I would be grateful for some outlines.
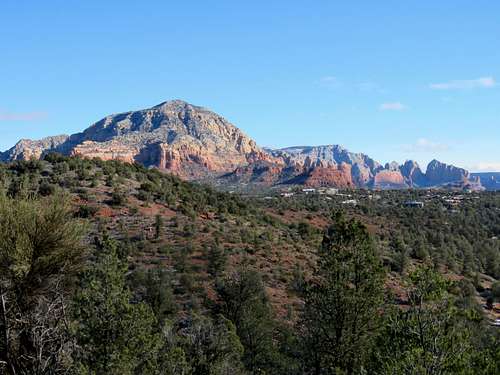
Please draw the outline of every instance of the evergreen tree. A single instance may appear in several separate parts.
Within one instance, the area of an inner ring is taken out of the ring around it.
[[[367,229],[359,222],[355,220],[348,221],[341,215],[335,215],[334,223],[325,233],[319,254],[318,264],[314,277],[306,287],[304,315],[301,322],[303,333],[305,373],[318,374],[358,374],[365,368],[367,359],[373,349],[373,340],[378,324],[383,295],[384,272]]]
[[[161,231],[163,226],[164,225],[162,216],[159,214],[158,213],[155,217],[155,238],[158,239],[159,239],[161,235]]]
[[[431,267],[426,266],[418,269],[410,275],[408,290],[409,309],[405,310],[397,309],[387,316],[387,326],[382,336],[385,343],[382,359],[382,373],[387,374],[429,375],[446,374],[460,374],[475,373],[471,367],[471,361],[472,348],[470,338],[471,332],[470,327],[460,310],[455,307],[453,298],[447,291],[449,283]]]
[[[222,315],[233,322],[244,349],[243,361],[247,369],[254,374],[279,374],[281,364],[286,364],[280,353],[275,339],[277,332],[277,327],[271,307],[268,301],[262,281],[258,273],[247,269],[242,269],[237,273],[227,278],[216,286],[221,301],[220,308]]]
[[[236,329],[232,322],[219,315],[213,320],[206,318],[197,316],[193,316],[189,322],[187,327],[182,329],[180,333],[183,347],[190,366],[192,375],[235,375],[243,373],[243,366],[241,359],[243,352],[243,347],[236,333]]]
[[[74,309],[74,317],[77,322],[75,336],[78,349],[74,356],[80,374],[154,374],[156,363],[156,358],[160,343],[159,335],[155,334],[156,320],[149,306],[143,303],[131,304],[131,294],[125,284],[126,265],[119,259],[117,252],[117,246],[114,240],[105,237],[97,250],[95,264],[89,265],[82,278],[81,287],[75,298]]]
[[[208,248],[208,271],[212,276],[217,277],[223,273],[226,266],[227,261],[227,257],[223,248],[220,245],[214,244]]]
[[[65,196],[57,195],[41,200],[19,198],[13,200],[0,193],[0,373],[13,374],[56,374],[64,371],[66,358],[70,345],[70,337],[66,325],[68,296],[71,292],[72,280],[82,263],[83,249],[81,245],[82,227],[73,218],[69,203]]]

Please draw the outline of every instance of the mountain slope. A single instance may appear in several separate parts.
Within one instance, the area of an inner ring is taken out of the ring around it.
[[[196,179],[211,173],[221,173],[230,171],[243,164],[256,160],[267,159],[268,155],[259,148],[254,141],[222,117],[206,109],[178,100],[166,102],[148,109],[124,113],[108,116],[94,124],[83,132],[68,137],[61,142],[23,141],[5,153],[4,160],[13,160],[19,158],[39,157],[43,154],[51,151],[91,158],[96,157],[106,160],[116,159],[128,162],[138,162],[148,166],[154,166],[188,179]],[[15,151],[22,148],[23,152]]]
[[[70,136],[64,135],[48,137],[34,141],[33,140],[25,139],[20,140],[15,146],[5,152],[0,152],[0,161],[28,160],[32,158],[38,159],[48,150],[56,149],[66,142]]]
[[[354,188],[397,189],[439,186],[480,189],[480,182],[465,170],[433,160],[424,174],[416,162],[408,161],[403,165],[393,162],[384,166],[365,154],[353,153],[338,145],[302,146],[279,149],[262,149],[239,129],[219,115],[207,109],[178,100],[165,102],[148,109],[107,116],[80,133],[69,136],[48,137],[38,141],[22,140],[11,149],[0,154],[0,161],[39,158],[50,152],[107,160],[115,159],[128,162],[135,162],[169,172],[189,180],[212,180],[216,177],[221,184],[249,184],[269,186],[280,184],[301,184],[309,186],[333,186],[341,188]]]

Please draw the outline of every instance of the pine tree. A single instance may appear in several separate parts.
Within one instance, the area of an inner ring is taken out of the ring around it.
[[[373,348],[373,336],[378,327],[378,318],[382,304],[384,272],[367,229],[360,222],[353,220],[348,221],[342,215],[335,215],[334,223],[325,233],[319,254],[319,261],[314,277],[307,285],[305,293],[305,309],[301,324],[303,328],[304,358],[306,365],[305,373],[320,374],[355,374],[362,371]]]
[[[471,367],[471,355],[473,351],[471,344],[471,327],[462,313],[454,304],[454,297],[447,292],[451,284],[432,268],[428,266],[423,266],[410,274],[407,289],[409,308],[405,310],[397,309],[387,316],[387,324],[382,336],[385,345],[381,345],[383,363],[381,373],[394,375],[401,374],[416,375],[461,374],[476,373]]]
[[[131,304],[131,292],[126,287],[125,281],[126,265],[118,258],[116,242],[108,238],[104,238],[97,249],[95,264],[90,265],[83,276],[80,290],[77,294],[74,305],[74,318],[78,322],[75,334],[77,344],[79,349],[75,355],[75,359],[81,374],[154,374],[159,346],[159,337],[154,331],[156,325],[156,320],[149,306],[143,303]]]
[[[221,300],[220,313],[236,325],[236,331],[244,348],[243,361],[248,371],[253,374],[280,373],[278,367],[281,362],[280,354],[275,339],[277,326],[260,276],[254,271],[244,269],[220,282],[216,287]]]

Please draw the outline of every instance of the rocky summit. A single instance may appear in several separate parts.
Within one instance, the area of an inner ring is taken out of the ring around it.
[[[219,173],[231,171],[242,165],[259,160],[265,160],[270,157],[258,147],[253,140],[248,137],[239,129],[217,114],[201,107],[195,106],[179,100],[172,100],[147,109],[108,116],[94,124],[83,132],[67,137],[57,137],[57,141],[46,140],[38,141],[21,141],[1,156],[3,160],[11,160],[42,156],[49,152],[60,152],[64,154],[75,155],[87,158],[116,159],[128,162],[138,162],[147,166],[152,166],[175,174],[187,179],[198,179],[213,173]]]
[[[288,147],[281,149],[262,149],[239,129],[221,116],[207,109],[178,100],[165,102],[148,109],[107,116],[94,124],[81,133],[49,137],[37,141],[21,140],[14,147],[0,154],[0,160],[5,161],[39,158],[50,152],[57,152],[66,155],[75,155],[87,158],[115,159],[130,162],[136,162],[168,172],[190,180],[204,180],[208,178],[221,184],[250,184],[258,186],[270,186],[282,184],[299,184],[312,187],[331,186],[342,188],[364,188],[393,189],[439,187],[467,188],[477,190],[482,189],[479,177],[472,176],[467,170],[435,161],[431,162],[424,173],[415,161],[406,161],[402,166],[395,162],[382,165],[363,153],[353,153],[338,145]]]

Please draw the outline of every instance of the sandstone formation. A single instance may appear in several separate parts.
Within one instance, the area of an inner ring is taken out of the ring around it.
[[[417,187],[421,187],[426,185],[426,178],[424,174],[421,170],[417,162],[409,160],[400,166],[400,170],[405,179],[405,183],[409,186]]]
[[[490,172],[485,172],[483,173],[473,173],[470,175],[474,178],[479,179],[479,181],[484,188],[491,191],[500,191],[500,173]]]
[[[342,188],[359,187],[363,188],[392,189],[443,186],[465,187],[476,189],[480,187],[479,178],[475,179],[466,170],[432,160],[424,174],[416,162],[408,161],[401,165],[395,162],[382,165],[365,154],[353,153],[338,145],[289,147],[281,149],[262,149],[239,129],[214,112],[179,100],[165,102],[148,109],[107,116],[79,134],[48,137],[38,141],[22,140],[9,150],[0,154],[0,161],[39,158],[49,152],[57,152],[67,155],[76,155],[87,158],[116,159],[128,162],[137,162],[149,167],[155,167],[183,178],[193,180],[208,179],[231,184],[253,184],[269,186],[283,184],[302,184],[308,186],[332,186]]]
[[[174,100],[163,103],[149,109],[108,116],[94,124],[83,132],[72,136],[51,141],[47,139],[40,141],[24,141],[4,154],[3,160],[13,160],[22,158],[39,157],[44,153],[53,151],[90,158],[117,159],[129,162],[135,161],[162,169],[188,179],[197,179],[212,173],[224,173],[251,162],[261,160],[273,160],[270,156],[257,146],[255,142],[222,117],[201,107],[194,106],[179,100]]]
[[[338,145],[328,145],[324,146],[316,146],[292,147],[275,150],[270,150],[271,154],[276,157],[283,159],[287,165],[294,164],[306,169],[313,167],[336,167],[343,163],[347,164],[351,166],[351,176],[355,185],[362,187],[368,186],[374,175],[375,171],[381,168],[380,164],[364,154],[358,153],[352,153]]]
[[[313,168],[303,175],[303,185],[311,187],[325,187],[350,188],[354,188],[355,186],[352,180],[351,166],[343,162],[340,166],[320,167]]]
[[[24,160],[28,160],[33,158],[38,159],[48,150],[55,149],[65,142],[70,136],[64,135],[48,137],[39,140],[21,139],[15,146],[3,153],[0,153],[0,161]]]
[[[408,187],[403,176],[399,170],[384,169],[376,173],[373,180],[373,187],[383,189],[399,189]]]
[[[442,163],[436,160],[434,160],[429,163],[425,176],[426,184],[430,186],[446,184],[447,183],[457,182],[461,181],[466,182],[470,179],[470,173],[464,169]]]

